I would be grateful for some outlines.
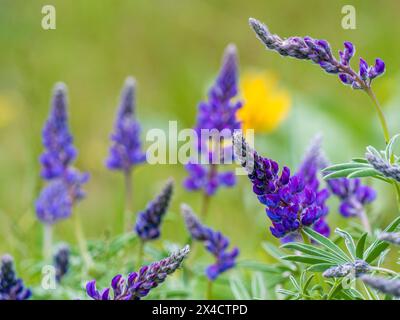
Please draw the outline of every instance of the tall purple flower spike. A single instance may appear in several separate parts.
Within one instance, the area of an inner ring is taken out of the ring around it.
[[[327,188],[320,188],[320,184],[319,177],[321,170],[325,164],[325,157],[322,152],[321,148],[322,142],[322,135],[316,135],[311,142],[309,147],[305,154],[303,159],[296,174],[296,175],[301,176],[306,186],[314,191],[319,199],[319,203],[323,213],[322,217],[317,221],[313,225],[314,230],[318,232],[328,238],[330,234],[330,229],[325,219],[329,211],[329,209],[325,203],[330,196],[329,192]]]
[[[135,230],[138,235],[143,241],[147,241],[157,239],[160,235],[160,228],[162,220],[168,209],[171,199],[173,191],[174,184],[172,179],[169,179],[165,186],[161,192],[156,198],[148,204],[145,210],[139,213],[136,221]]]
[[[24,284],[22,279],[18,278],[15,271],[13,258],[9,255],[5,255],[1,258],[0,271],[0,300],[24,300],[28,299],[31,295],[30,289],[26,288]]]
[[[257,196],[260,202],[266,206],[266,212],[272,223],[270,230],[273,235],[278,238],[282,238],[289,235],[294,236],[298,235],[303,226],[312,226],[326,215],[326,207],[324,203],[326,199],[326,192],[323,190],[319,192],[306,184],[302,175],[295,175],[291,176],[289,168],[284,166],[279,174],[279,165],[273,160],[262,157],[254,150],[249,146],[243,137],[241,132],[235,132],[233,139],[235,155],[240,164],[247,170],[249,178],[253,185],[253,191]]]
[[[111,282],[111,288],[106,288],[99,291],[96,287],[96,280],[89,281],[86,286],[86,292],[89,297],[95,300],[139,300],[148,295],[153,288],[155,288],[166,280],[167,276],[173,273],[181,266],[184,259],[189,254],[189,246],[187,245],[182,249],[173,253],[168,257],[160,261],[152,263],[151,265],[142,267],[139,272],[132,272],[125,278],[119,274],[114,277]]]
[[[208,278],[213,281],[222,273],[234,267],[236,263],[236,259],[239,254],[239,249],[236,247],[229,251],[228,252],[229,243],[229,239],[220,232],[215,231],[203,225],[198,219],[190,207],[186,204],[182,204],[181,211],[185,221],[186,226],[192,238],[197,241],[203,242],[206,248],[216,259],[215,263],[207,267],[205,272]]]
[[[193,161],[185,166],[190,176],[183,183],[185,188],[190,191],[202,190],[208,197],[214,194],[220,186],[231,187],[235,184],[235,176],[233,172],[218,173],[215,162],[222,163],[226,160],[232,160],[223,158],[226,156],[232,158],[232,155],[228,155],[224,152],[219,150],[212,150],[217,146],[223,145],[226,139],[224,138],[220,141],[215,141],[215,137],[202,136],[202,130],[216,130],[221,136],[226,137],[223,133],[230,132],[229,141],[233,130],[241,128],[241,125],[236,116],[236,112],[243,104],[239,101],[233,101],[238,93],[238,74],[237,51],[235,45],[229,44],[225,51],[223,59],[222,66],[215,82],[209,91],[207,101],[203,101],[199,104],[196,124],[194,128],[198,135],[199,139],[198,147],[202,157],[209,160],[211,165],[202,164]]]
[[[77,153],[75,148],[73,145],[73,138],[69,130],[68,123],[67,100],[67,90],[65,84],[61,83],[57,83],[54,88],[51,105],[51,109],[49,117],[45,124],[42,134],[43,143],[45,150],[41,156],[40,159],[42,166],[42,177],[47,180],[50,180],[62,176],[67,168],[75,160]]]
[[[215,82],[208,92],[208,100],[200,103],[198,107],[197,123],[194,129],[200,133],[200,129],[216,129],[219,131],[226,129],[234,130],[240,128],[240,122],[237,120],[236,115],[237,110],[241,108],[242,103],[238,101],[232,101],[238,93],[238,73],[237,52],[236,48],[233,44],[229,44],[225,51],[223,59],[222,66]]]
[[[132,168],[134,166],[144,162],[147,156],[141,150],[140,132],[141,130],[139,122],[135,118],[135,81],[132,77],[128,77],[125,82],[125,84],[121,94],[120,104],[114,128],[114,132],[111,136],[112,144],[110,148],[109,156],[106,162],[108,169],[121,170],[128,173]]]
[[[309,60],[319,65],[326,73],[338,74],[339,78],[344,84],[352,86],[351,88],[367,90],[371,85],[371,81],[385,72],[385,64],[382,59],[377,58],[374,65],[369,66],[364,59],[360,58],[359,71],[357,72],[352,69],[349,62],[355,53],[354,45],[350,42],[344,42],[344,50],[339,52],[339,61],[333,55],[329,43],[325,40],[314,39],[310,37],[290,37],[286,39],[282,39],[277,35],[271,33],[266,26],[256,19],[250,18],[249,22],[260,41],[269,49],[277,52],[281,55],[298,59]]]
[[[73,139],[68,127],[67,97],[66,86],[61,83],[55,85],[52,101],[50,114],[43,130],[43,143],[45,150],[40,158],[42,166],[42,177],[49,182],[42,190],[35,204],[37,216],[40,221],[47,224],[53,224],[60,220],[68,218],[71,214],[73,205],[84,197],[84,193],[81,186],[88,181],[89,177],[88,173],[82,173],[72,166],[78,152],[73,145]]]

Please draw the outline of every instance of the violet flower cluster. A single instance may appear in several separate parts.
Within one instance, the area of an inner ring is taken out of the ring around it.
[[[40,158],[42,166],[42,177],[49,182],[42,190],[36,202],[36,212],[40,221],[47,224],[52,224],[62,219],[68,218],[71,214],[73,205],[84,197],[84,192],[81,186],[88,181],[89,177],[88,173],[82,173],[72,166],[73,162],[76,158],[77,152],[73,145],[73,138],[69,130],[68,123],[66,88],[64,84],[59,83],[55,87],[52,100],[50,114],[48,119],[45,124],[43,131],[43,143],[45,150]]]
[[[272,223],[270,230],[273,235],[278,238],[282,238],[289,235],[294,236],[298,235],[303,226],[312,226],[326,215],[326,207],[324,203],[326,199],[327,195],[325,190],[318,191],[306,184],[301,174],[291,176],[289,167],[283,167],[279,174],[279,166],[275,161],[261,156],[249,146],[243,137],[241,132],[235,132],[233,139],[235,155],[242,166],[247,170],[249,178],[253,185],[253,191],[257,196],[260,202],[266,206],[266,212]]]
[[[106,288],[99,291],[96,287],[96,280],[93,280],[87,283],[86,288],[87,295],[95,300],[139,300],[148,295],[151,290],[164,282],[168,275],[172,274],[181,266],[184,259],[189,254],[189,246],[185,246],[184,248],[172,254],[168,257],[160,261],[152,263],[151,265],[142,267],[139,272],[132,272],[125,278],[121,275],[116,275],[111,282],[111,288]],[[109,295],[111,291],[113,295]]]
[[[186,226],[192,238],[197,241],[203,242],[206,248],[216,259],[215,263],[207,267],[205,272],[208,278],[213,281],[222,273],[234,267],[236,263],[236,259],[239,254],[239,249],[236,247],[229,251],[228,252],[229,243],[229,239],[220,232],[215,231],[210,228],[203,225],[198,219],[190,207],[186,204],[182,204],[181,211],[185,221]]]
[[[70,251],[69,245],[63,244],[57,248],[56,253],[55,253],[53,258],[53,262],[56,272],[56,278],[57,282],[60,282],[63,277],[65,276],[69,269]]]
[[[236,181],[235,177],[234,172],[229,171],[225,172],[218,172],[214,165],[207,166],[190,162],[186,165],[186,169],[190,176],[185,179],[183,184],[186,189],[191,190],[203,190],[206,195],[211,196],[215,193],[220,186],[230,187],[234,186]]]
[[[135,227],[136,232],[140,238],[144,241],[152,240],[158,238],[160,235],[160,227],[163,217],[166,213],[168,209],[170,201],[172,196],[174,183],[172,179],[169,179],[165,186],[159,195],[152,201],[148,204],[145,210],[139,213],[137,219]]]
[[[121,170],[126,173],[131,171],[132,167],[145,161],[146,157],[145,153],[142,152],[141,147],[140,134],[141,130],[139,122],[135,119],[135,82],[133,78],[129,77],[125,80],[125,84],[121,94],[120,105],[114,127],[114,131],[111,136],[112,144],[109,152],[109,156],[106,162],[108,168],[115,170]]]
[[[198,136],[198,146],[201,159],[206,159],[211,165],[200,164],[193,161],[186,165],[189,176],[184,182],[184,187],[188,190],[192,191],[201,190],[208,196],[213,195],[220,186],[230,187],[235,184],[235,175],[231,172],[218,173],[217,168],[217,164],[226,161],[225,157],[233,157],[228,155],[222,150],[226,139],[224,133],[229,132],[229,141],[233,130],[241,128],[241,125],[236,116],[236,112],[242,105],[242,103],[234,100],[238,93],[238,71],[236,47],[230,44],[225,51],[222,66],[218,76],[214,84],[209,91],[208,96],[208,100],[200,103],[198,107],[197,121],[195,126],[195,130]],[[218,132],[217,138],[210,133]]]
[[[18,278],[15,271],[13,258],[9,255],[5,255],[1,258],[0,273],[0,300],[24,300],[28,299],[31,295],[30,289],[26,288],[24,284],[22,279]]]
[[[369,66],[364,59],[360,58],[359,65],[359,71],[357,72],[352,69],[349,62],[355,53],[354,45],[350,42],[344,42],[344,50],[339,52],[339,61],[334,57],[329,43],[325,40],[314,39],[308,36],[304,37],[290,37],[286,39],[282,39],[277,35],[270,33],[267,27],[256,19],[250,18],[249,22],[260,41],[269,49],[277,52],[281,55],[291,57],[298,59],[309,60],[319,65],[325,72],[333,74],[338,74],[339,78],[344,84],[349,85],[356,89],[368,90],[373,79],[383,74],[385,70],[385,64],[382,59],[377,58],[374,65]]]
[[[364,213],[366,205],[374,201],[376,197],[376,193],[375,190],[368,186],[361,184],[361,180],[357,178],[356,179],[339,178],[335,179],[331,179],[327,181],[330,191],[340,199],[341,203],[339,208],[339,212],[345,217],[361,217]]]

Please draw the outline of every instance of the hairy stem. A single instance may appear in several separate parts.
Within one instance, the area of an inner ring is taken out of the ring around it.
[[[359,211],[359,215],[358,215],[361,222],[363,226],[364,230],[370,234],[371,234],[371,228],[369,220],[367,215],[365,211],[363,209]]]
[[[144,252],[145,240],[144,242],[141,238],[139,241],[137,256],[137,260],[136,264],[138,269],[140,269],[142,265]]]
[[[132,212],[133,210],[133,195],[132,174],[132,170],[128,170],[124,172],[125,186],[125,204],[122,216],[121,218],[122,222],[123,233],[128,230],[130,222],[129,220]]]
[[[210,202],[211,197],[204,191],[203,192],[203,196],[201,210],[201,215],[204,219],[207,216]],[[217,165],[213,163],[211,163],[210,166],[210,170],[208,174],[208,180],[210,181],[217,173]]]
[[[44,224],[43,229],[43,256],[44,260],[46,263],[50,263],[51,262],[52,250],[52,244],[53,230],[53,226],[49,224]]]
[[[207,286],[206,299],[208,300],[212,300],[212,290],[213,280],[212,282],[209,278],[208,281]]]
[[[74,213],[73,216],[75,231],[76,236],[78,243],[80,253],[86,268],[86,270],[90,270],[93,265],[93,262],[88,250],[86,241],[81,223],[80,219],[78,214]]]
[[[370,87],[367,87],[364,89],[365,91],[371,99],[373,103],[378,114],[378,115],[383,132],[384,137],[386,145],[388,143],[390,139],[390,135],[385,117],[382,109],[374,93]]]

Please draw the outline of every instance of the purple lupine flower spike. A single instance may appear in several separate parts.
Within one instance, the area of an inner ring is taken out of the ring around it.
[[[301,176],[306,186],[307,187],[313,190],[316,195],[316,202],[323,212],[322,217],[314,223],[313,228],[318,232],[328,238],[330,234],[330,228],[325,219],[329,211],[329,209],[325,203],[330,195],[328,189],[324,188],[320,188],[319,175],[321,170],[325,165],[325,157],[321,150],[322,144],[322,136],[317,135],[311,142],[309,147],[305,154],[302,162],[296,174],[297,175]]]
[[[220,232],[215,231],[207,227],[202,224],[189,206],[185,204],[181,204],[181,211],[185,221],[186,226],[190,234],[193,239],[204,243],[206,248],[216,259],[215,263],[207,267],[205,272],[208,278],[213,281],[222,273],[234,267],[236,263],[236,259],[239,254],[239,249],[236,247],[229,251],[228,252],[229,240]]]
[[[246,143],[241,132],[235,132],[233,139],[235,155],[242,166],[247,170],[249,178],[253,185],[253,191],[257,196],[260,202],[266,206],[266,212],[272,223],[270,230],[273,235],[278,238],[282,238],[290,235],[296,237],[303,226],[311,226],[318,221],[326,214],[326,208],[324,204],[325,199],[322,192],[322,196],[311,187],[306,184],[302,175],[295,175],[291,176],[289,168],[284,167],[279,174],[279,165],[273,160],[262,157]]]
[[[140,132],[141,130],[140,125],[135,118],[135,112],[134,108],[135,104],[135,82],[132,77],[128,77],[125,82],[125,84],[121,94],[120,104],[114,128],[114,132],[111,136],[112,143],[109,156],[106,162],[108,168],[115,170],[121,170],[125,172],[129,172],[133,166],[137,165],[145,161],[146,156],[141,149]]]
[[[48,119],[45,124],[42,134],[45,150],[41,156],[40,159],[42,166],[42,178],[49,180],[62,176],[65,171],[74,160],[76,157],[77,152],[73,144],[73,138],[69,130],[68,123],[67,100],[67,90],[65,84],[61,83],[57,83],[54,87],[50,114]]]
[[[350,61],[355,53],[354,45],[350,42],[344,42],[344,50],[339,52],[339,62],[332,54],[329,43],[325,40],[320,40],[309,37],[290,37],[286,39],[282,39],[277,35],[270,33],[267,27],[256,19],[250,18],[249,22],[260,41],[269,49],[277,52],[283,56],[287,56],[298,59],[310,60],[321,67],[326,72],[334,74],[338,74],[339,78],[343,83],[351,86],[355,89],[360,89],[367,90],[371,87],[371,82],[374,78],[383,74],[385,70],[385,63],[380,59],[376,59],[375,65],[369,67],[365,60],[360,59],[359,72],[354,71],[350,66]]]
[[[67,218],[71,215],[73,205],[84,197],[84,193],[81,186],[88,181],[89,177],[88,173],[82,173],[73,166],[73,162],[76,158],[77,152],[73,144],[73,138],[69,130],[68,126],[66,86],[60,83],[55,86],[52,99],[50,115],[43,130],[43,143],[45,150],[40,159],[42,166],[42,177],[50,182],[43,188],[35,204],[37,216],[40,221],[46,224],[53,224],[58,221]]]
[[[111,282],[111,288],[106,288],[99,291],[96,287],[96,280],[89,281],[86,286],[86,292],[88,296],[95,300],[139,300],[149,294],[152,289],[164,282],[167,276],[175,272],[182,264],[184,259],[189,254],[189,246],[187,245],[182,249],[173,253],[168,257],[160,261],[155,262],[148,266],[144,266],[137,272],[132,272],[125,278],[121,275],[116,275]]]
[[[145,210],[139,213],[137,219],[135,227],[136,232],[143,241],[153,240],[160,236],[160,227],[163,217],[167,212],[172,195],[173,189],[173,180],[169,179],[165,186],[159,195],[153,201],[149,203]]]
[[[17,278],[14,267],[14,263],[13,258],[9,255],[5,255],[1,258],[0,271],[0,300],[24,300],[28,299],[31,295],[31,290],[25,287],[22,279]]]
[[[240,128],[241,125],[236,116],[236,112],[242,106],[242,102],[234,100],[238,93],[238,74],[237,51],[235,46],[231,44],[226,48],[223,59],[220,71],[212,87],[210,88],[207,101],[203,101],[199,104],[196,124],[194,128],[198,135],[199,139],[198,147],[202,158],[206,159],[212,164],[208,165],[192,161],[185,166],[190,176],[183,183],[184,187],[190,191],[202,190],[208,196],[214,195],[220,186],[228,187],[232,187],[236,182],[234,173],[229,171],[221,173],[217,169],[217,164],[232,159],[232,155],[219,148],[223,145],[226,139],[224,133],[229,132],[229,140],[232,131]],[[212,130],[219,133],[220,137],[209,136],[210,132],[202,136],[203,130]],[[223,159],[226,157],[230,159]],[[222,138],[222,140],[216,140]]]

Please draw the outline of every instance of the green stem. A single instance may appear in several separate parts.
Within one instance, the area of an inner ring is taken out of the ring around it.
[[[49,224],[44,224],[43,229],[43,254],[44,260],[46,263],[50,263],[51,262],[52,248],[53,228],[53,226]]]
[[[207,288],[206,296],[206,300],[212,300],[212,289],[213,281],[212,281],[208,279]]]
[[[76,236],[78,243],[80,253],[86,268],[89,271],[93,265],[93,262],[88,250],[86,241],[82,227],[80,219],[78,214],[74,213],[73,216],[75,231]]]
[[[207,195],[204,191],[202,201],[200,214],[203,219],[206,218],[208,211],[210,201],[210,197],[211,196]]]
[[[392,275],[397,276],[398,274],[398,273],[389,269],[384,268],[380,267],[372,267],[373,270],[378,271]]]
[[[132,174],[132,170],[127,170],[124,175],[125,181],[125,204],[123,214],[121,220],[122,218],[122,233],[123,233],[128,230],[130,222],[129,220],[132,212],[133,210],[133,195]]]
[[[140,269],[143,261],[144,249],[145,243],[146,242],[141,239],[139,241],[138,249],[137,262],[136,262],[138,269]]]
[[[386,144],[388,143],[390,139],[390,135],[385,117],[382,109],[374,93],[370,87],[366,87],[364,90],[372,100],[378,115],[381,125],[383,131],[384,137]]]
[[[366,210],[360,210],[359,213],[359,218],[363,226],[365,231],[371,234],[371,225],[370,225],[368,217],[365,211]]]
[[[204,220],[207,216],[208,211],[211,197],[206,193],[204,191],[203,195],[201,211],[201,216],[202,216]],[[217,165],[213,163],[210,164],[210,169],[208,175],[208,179],[211,180],[217,173]]]

